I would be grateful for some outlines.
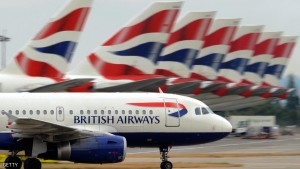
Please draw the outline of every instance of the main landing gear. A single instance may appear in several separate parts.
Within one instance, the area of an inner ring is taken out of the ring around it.
[[[27,158],[24,162],[24,169],[41,169],[41,162],[36,158]]]
[[[169,151],[170,151],[169,147],[167,146],[163,146],[159,147],[159,148],[161,156],[161,160],[162,160],[160,167],[162,169],[172,169],[173,166],[171,162],[169,161],[168,160],[168,156],[167,156]]]
[[[15,155],[11,155],[7,157],[3,165],[4,165],[5,169],[21,169],[22,165],[22,162],[20,158]],[[36,158],[29,158],[24,161],[24,169],[41,169],[41,162]]]

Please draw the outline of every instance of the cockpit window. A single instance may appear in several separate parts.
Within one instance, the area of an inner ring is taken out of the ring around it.
[[[206,108],[202,108],[202,111],[203,115],[209,114],[209,112]]]
[[[203,115],[208,114],[213,114],[213,111],[208,107],[204,108],[204,106],[202,109],[202,113]]]
[[[196,107],[195,110],[195,114],[197,115],[201,115],[201,111],[200,107]]]

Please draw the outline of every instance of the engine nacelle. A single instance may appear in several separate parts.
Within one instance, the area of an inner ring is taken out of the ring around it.
[[[122,162],[125,158],[127,146],[126,139],[120,136],[97,136],[93,137],[84,138],[72,141],[57,143],[58,144],[50,143],[47,146],[47,152],[39,155],[39,157],[47,159],[64,160],[71,161],[79,163],[113,163]]]

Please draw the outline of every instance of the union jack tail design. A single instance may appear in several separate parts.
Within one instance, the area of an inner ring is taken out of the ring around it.
[[[197,55],[203,44],[203,41],[214,17],[216,12],[191,12],[186,15],[178,22],[176,23],[168,40],[162,52],[162,55],[158,59],[158,64],[156,74],[160,75],[176,77],[181,77],[188,78],[190,75],[190,69],[192,65],[193,61]]]
[[[3,72],[8,73],[32,76],[46,77],[55,78],[59,78],[63,77],[67,70],[68,64],[73,56],[73,52],[79,39],[79,37],[82,31],[89,13],[92,4],[92,0],[70,0],[62,9],[62,10],[55,15],[30,42],[26,44],[24,48],[19,52],[11,63],[7,67]]]
[[[242,75],[247,64],[252,55],[253,55],[255,46],[262,30],[264,26],[240,26],[233,40],[231,41],[229,50],[224,59],[220,67],[218,78],[217,80],[221,81],[230,82],[234,82],[239,83],[242,79]]]
[[[84,75],[100,75],[107,78],[112,77],[128,75],[132,75],[153,74],[155,70],[155,66],[157,58],[160,54],[162,49],[168,38],[169,34],[180,8],[181,8],[182,2],[155,2],[149,6],[149,7],[123,27],[115,34],[100,46],[93,51],[87,58],[87,61],[82,62],[79,66],[71,72],[71,74]]]
[[[294,48],[298,37],[296,36],[282,36],[279,41],[278,45],[276,46],[274,51],[273,53],[273,57],[270,62],[268,67],[266,68],[263,85],[270,86],[277,86],[279,85],[279,81],[287,64],[292,52]]]
[[[250,60],[245,70],[244,75],[243,83],[260,85],[263,79],[263,76],[268,65],[273,55],[274,50],[279,41],[280,35],[281,37],[282,32],[263,32],[260,36],[260,37],[257,44],[256,44],[253,56]]]
[[[225,54],[226,54],[229,48],[229,45],[236,31],[238,25],[241,19],[216,19],[212,25],[207,35],[204,40],[205,40],[200,52],[197,56],[193,63],[191,74],[191,78],[202,80],[214,80],[217,76],[217,72]]]

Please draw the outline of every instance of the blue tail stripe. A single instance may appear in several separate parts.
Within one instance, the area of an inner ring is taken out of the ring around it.
[[[183,49],[176,51],[172,53],[168,54],[167,55],[158,57],[158,61],[171,61],[175,62],[184,63],[187,67],[191,68],[193,61],[199,52],[199,50],[191,49]]]
[[[156,63],[158,56],[159,56],[164,45],[163,43],[153,42],[147,42],[131,48],[125,50],[119,51],[112,51],[110,52],[116,55],[123,56],[138,56],[150,59],[152,62]]]
[[[236,58],[238,59],[234,59],[227,62],[222,63],[220,69],[230,69],[235,70],[242,74],[244,71],[249,60],[250,59],[242,58]]]
[[[214,70],[218,70],[223,60],[225,55],[223,54],[217,53],[213,53],[197,59],[195,59],[193,65],[202,65],[214,68]]]
[[[245,70],[245,72],[251,72],[257,74],[261,77],[263,77],[263,76],[265,73],[266,69],[268,65],[268,62],[256,62],[256,63],[248,65],[247,66]]]
[[[38,48],[34,48],[33,46],[34,49],[42,53],[45,53],[58,55],[62,57],[68,61],[68,62],[70,61],[77,43],[76,42],[68,41],[64,41],[50,46]]]
[[[283,71],[285,67],[285,65],[274,65],[267,67],[265,74],[268,74],[276,76],[277,78],[281,78]]]

